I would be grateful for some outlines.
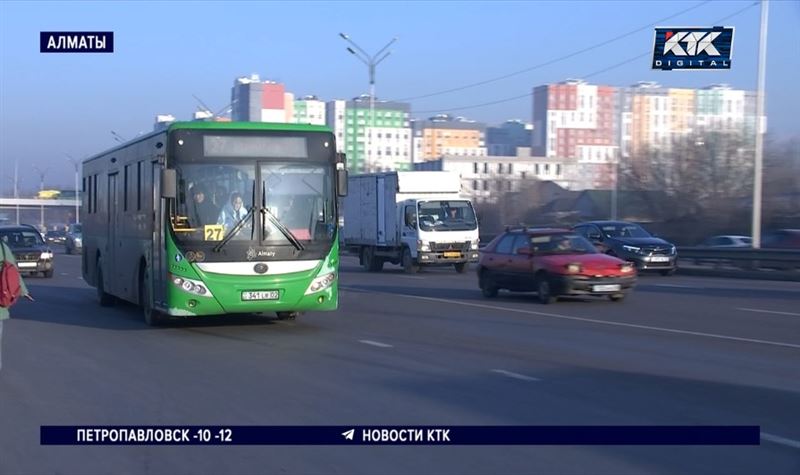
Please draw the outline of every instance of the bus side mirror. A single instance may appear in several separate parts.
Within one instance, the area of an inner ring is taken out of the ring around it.
[[[175,169],[163,169],[161,172],[161,198],[177,198],[177,175]]]
[[[337,194],[339,197],[343,197],[347,196],[348,192],[348,174],[347,170],[343,169],[336,169],[336,178]]]

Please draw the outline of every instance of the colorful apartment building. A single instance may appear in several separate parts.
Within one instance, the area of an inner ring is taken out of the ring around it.
[[[412,146],[414,163],[436,159],[444,155],[461,156],[484,156],[488,154],[485,145],[485,124],[468,120],[462,117],[452,117],[444,113],[425,120],[414,120],[412,125],[413,133],[413,142]]]
[[[272,81],[263,81],[255,74],[248,77],[242,77],[235,79],[231,94],[231,116],[234,121],[274,122],[285,123],[294,121],[294,95],[285,91],[285,85]]]
[[[347,159],[347,167],[353,173],[357,173],[396,170],[410,170],[412,161],[411,138],[412,131],[409,123],[410,105],[406,103],[376,100],[371,110],[369,95],[363,95],[349,101],[339,100],[329,101],[326,105],[326,124],[335,132],[338,151],[346,153]]]

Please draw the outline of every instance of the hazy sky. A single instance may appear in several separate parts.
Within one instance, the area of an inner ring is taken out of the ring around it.
[[[352,98],[368,90],[366,66],[349,54],[338,32],[345,32],[368,52],[375,52],[396,35],[391,56],[377,68],[377,97],[384,99],[407,99],[502,76],[545,63],[638,29],[634,34],[582,54],[478,87],[411,100],[413,116],[420,117],[529,93],[534,86],[587,75],[592,83],[625,86],[641,80],[653,80],[672,87],[696,87],[725,82],[736,88],[755,89],[760,8],[752,2],[574,1],[548,2],[191,2],[0,2],[0,187],[10,188],[14,160],[19,160],[22,186],[38,187],[39,178],[31,167],[47,168],[46,187],[72,187],[73,171],[64,154],[82,158],[115,145],[111,129],[127,139],[151,130],[155,114],[168,113],[187,120],[198,107],[192,93],[217,110],[228,104],[234,78],[254,73],[282,82],[297,95],[314,94],[325,100]],[[767,82],[767,109],[770,132],[785,136],[800,133],[796,115],[800,107],[800,40],[795,30],[800,26],[800,1],[770,1]],[[603,71],[640,53],[653,52],[653,22],[661,26],[736,26],[731,71],[681,72],[651,71],[649,56]],[[110,31],[116,33],[114,54],[40,54],[39,31]],[[454,112],[493,125],[511,118],[531,120],[530,96],[498,104]],[[742,9],[746,10],[723,21],[726,16]]]

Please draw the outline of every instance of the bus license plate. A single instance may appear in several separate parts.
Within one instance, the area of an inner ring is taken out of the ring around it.
[[[606,292],[619,291],[621,287],[619,284],[605,284],[601,285],[594,285],[592,289],[595,292]]]
[[[268,291],[242,291],[241,297],[243,301],[264,300],[275,300],[279,299],[279,290],[270,290]]]
[[[454,257],[458,258],[461,257],[461,253],[459,252],[455,252],[451,251],[449,252],[445,252],[443,253],[444,257]]]

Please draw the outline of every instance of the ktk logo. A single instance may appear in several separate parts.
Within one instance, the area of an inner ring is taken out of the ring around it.
[[[670,32],[665,33],[666,42],[664,48],[664,54],[672,53],[678,56],[694,56],[704,52],[715,57],[720,55],[719,51],[714,47],[713,42],[721,33],[717,32],[702,33],[700,32],[685,32],[681,31],[676,33]],[[686,51],[681,47],[680,42],[686,43]]]
[[[667,27],[655,29],[654,51],[652,68],[664,70],[707,70],[730,69],[733,37],[733,27]]]

